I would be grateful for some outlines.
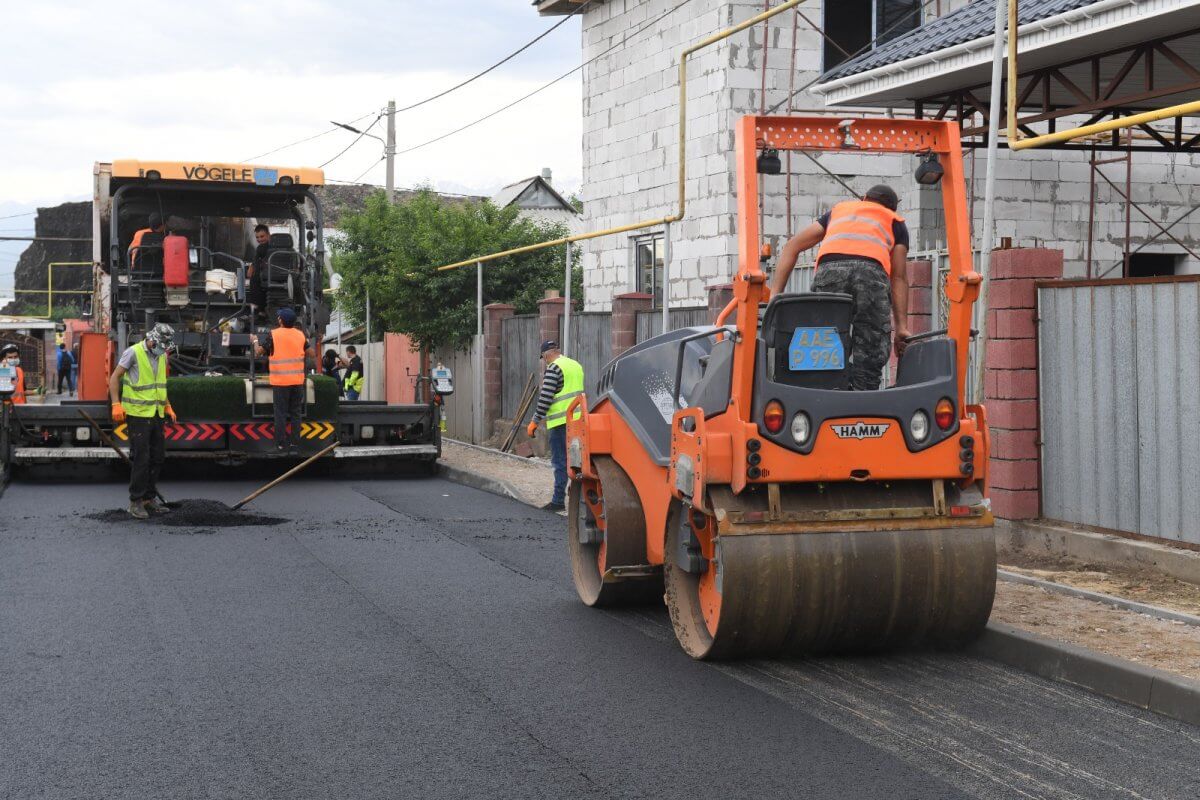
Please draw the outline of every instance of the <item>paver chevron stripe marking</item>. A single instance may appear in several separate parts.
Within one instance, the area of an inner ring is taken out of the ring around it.
[[[245,436],[242,430],[242,425],[235,423],[229,426],[229,431],[234,437],[240,441],[245,441]]]
[[[301,434],[304,439],[326,439],[332,434],[334,427],[332,423],[322,422],[304,422],[301,427]]]
[[[127,423],[122,423],[113,428],[113,435],[122,440],[127,440]]]

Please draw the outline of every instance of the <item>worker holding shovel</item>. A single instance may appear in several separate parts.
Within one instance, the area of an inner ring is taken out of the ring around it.
[[[112,420],[115,426],[127,421],[131,463],[129,515],[137,519],[147,519],[150,513],[163,513],[170,510],[159,498],[156,485],[165,457],[164,421],[168,417],[174,422],[178,419],[167,398],[167,354],[173,347],[173,328],[160,322],[147,333],[143,341],[131,346],[122,354],[109,382]]]

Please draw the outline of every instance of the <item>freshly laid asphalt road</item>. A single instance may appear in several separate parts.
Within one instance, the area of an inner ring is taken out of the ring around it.
[[[1200,796],[1200,730],[976,658],[930,653],[858,659],[700,664],[685,657],[673,640],[665,611],[605,612],[586,609],[575,598],[567,567],[563,518],[436,478],[395,481],[295,481],[270,492],[249,508],[291,521],[274,527],[188,528],[92,521],[85,515],[121,506],[121,485],[12,484],[0,500],[0,798],[698,798],[1195,798]],[[249,493],[251,483],[168,483],[165,495],[234,501]]]

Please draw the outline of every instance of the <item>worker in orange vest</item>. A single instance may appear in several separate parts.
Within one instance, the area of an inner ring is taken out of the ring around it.
[[[7,362],[8,366],[16,369],[15,389],[9,399],[14,404],[26,404],[25,383],[24,371],[20,366],[19,350],[15,344],[9,344],[0,349],[0,358]]]
[[[907,326],[908,286],[906,271],[909,233],[903,218],[897,214],[898,198],[892,187],[880,184],[873,187],[859,200],[841,202],[788,241],[783,247],[771,287],[774,294],[782,293],[800,253],[820,243],[811,291],[849,294],[853,301],[852,336],[849,375],[851,388],[857,390],[876,390],[880,388],[882,370],[891,353],[893,330],[897,356],[903,355],[909,333]]]
[[[274,421],[274,438],[276,450],[280,453],[298,448],[307,370],[306,359],[315,359],[315,351],[308,345],[304,332],[295,327],[297,316],[292,308],[280,308],[277,313],[278,327],[268,334],[266,340],[260,343],[258,336],[250,336],[257,355],[267,355],[269,360],[269,381],[273,391]],[[290,437],[287,432],[289,422],[291,426]]]
[[[129,247],[129,258],[131,266],[136,266],[139,259],[139,249],[145,236],[150,233],[161,234],[165,233],[166,229],[160,214],[156,212],[149,214],[148,221],[148,227],[136,231]]]

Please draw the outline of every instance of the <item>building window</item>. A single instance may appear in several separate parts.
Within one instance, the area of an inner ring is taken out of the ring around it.
[[[1129,278],[1170,276],[1180,274],[1180,267],[1185,258],[1184,254],[1139,252],[1130,254],[1129,271]]]
[[[635,263],[637,291],[652,295],[654,308],[661,308],[662,298],[663,263],[663,234],[654,234],[634,239]]]
[[[827,37],[824,44],[824,71],[829,71],[863,49],[878,47],[920,26],[922,22],[922,4],[920,0],[840,0],[835,3],[825,3],[824,26]]]

